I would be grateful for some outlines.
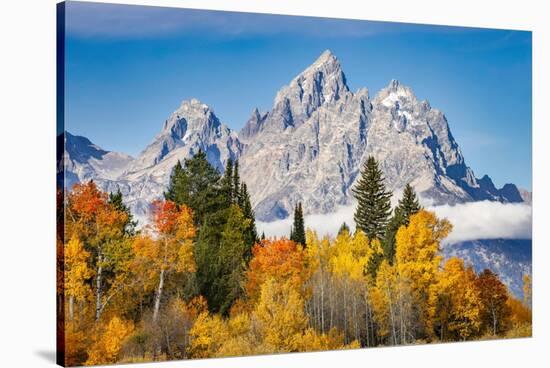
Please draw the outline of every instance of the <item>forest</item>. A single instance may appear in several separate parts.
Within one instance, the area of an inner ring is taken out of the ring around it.
[[[304,218],[305,203],[296,205],[288,237],[269,237],[257,233],[252,205],[246,184],[240,179],[238,162],[228,161],[223,175],[210,165],[203,151],[175,166],[163,199],[152,202],[149,222],[139,227],[125,203],[121,192],[103,193],[93,181],[77,184],[69,191],[58,190],[58,309],[66,366],[90,365],[374,347],[531,336],[531,278],[524,274],[523,299],[515,298],[496,274],[487,269],[478,274],[460,258],[443,259],[440,245],[453,228],[451,223],[422,208],[412,187],[408,185],[396,207],[392,208],[381,170],[373,157],[366,161],[353,194],[358,202],[354,218],[355,232],[344,222],[336,236],[320,236],[307,228]]]

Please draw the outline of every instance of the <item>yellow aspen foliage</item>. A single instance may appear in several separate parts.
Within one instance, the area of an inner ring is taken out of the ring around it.
[[[70,322],[70,321],[65,324],[65,366],[77,366],[81,365],[86,359],[87,354],[86,352],[88,341],[87,334],[81,329],[75,326],[75,322]]]
[[[421,209],[419,212],[411,216],[408,226],[401,226],[396,235],[396,259],[397,271],[402,282],[406,282],[412,294],[414,305],[421,322],[427,320],[427,309],[428,295],[430,288],[436,281],[436,277],[442,258],[440,254],[440,242],[452,231],[452,225],[445,219],[441,220],[436,217],[434,213]],[[420,325],[419,329],[421,333],[424,326]]]
[[[258,327],[264,344],[269,347],[271,352],[288,352],[299,351],[301,337],[308,324],[308,318],[304,310],[304,300],[294,285],[289,280],[282,284],[277,283],[274,279],[269,279],[262,284],[259,300],[253,315],[259,326]]]
[[[523,277],[523,303],[529,308],[531,308],[532,302],[532,283],[531,276],[527,274],[526,273]]]
[[[197,318],[193,327],[190,332],[191,342],[189,350],[190,356],[193,358],[205,358],[215,356],[222,345],[229,338],[229,333],[226,325],[222,317],[218,314],[211,316],[207,312],[203,312]]]
[[[430,288],[429,313],[430,317],[429,322],[434,337],[442,341],[453,340],[468,340],[479,335],[482,324],[482,303],[479,290],[476,286],[476,276],[471,267],[465,268],[463,260],[453,257],[446,262],[441,273],[437,277],[437,282]]]
[[[109,364],[116,363],[119,359],[119,355],[125,340],[133,331],[134,329],[133,323],[123,320],[118,317],[113,317],[107,325],[100,335],[99,339],[96,340],[89,349],[89,355],[85,365],[90,365]]]
[[[330,258],[334,248],[331,245],[329,238],[325,237],[320,240],[317,235],[317,233],[308,229],[306,232],[306,243],[305,252],[307,263],[308,268],[312,274],[318,271],[322,271],[326,270]]]
[[[365,276],[365,268],[374,250],[369,243],[368,239],[364,233],[360,231],[352,238],[347,232],[343,232],[338,235],[333,245],[333,254],[330,260],[331,272],[339,278],[346,278],[355,281],[363,280]],[[380,246],[378,241],[374,241],[374,249],[378,249]]]
[[[378,332],[379,336],[385,339],[389,339],[390,343],[397,344],[398,328],[398,312],[397,308],[399,292],[398,287],[399,287],[397,273],[395,266],[391,266],[385,259],[380,266],[377,274],[375,286],[371,294],[374,317],[379,327]]]
[[[92,277],[93,273],[89,267],[87,262],[90,255],[84,248],[81,241],[74,235],[66,245],[64,251],[64,260],[65,264],[64,273],[64,280],[65,294],[68,299],[69,308],[71,309],[69,319],[72,320],[73,308],[74,302],[80,302],[86,299],[91,291],[89,286],[85,282]]]
[[[214,356],[219,357],[239,356],[250,355],[256,353],[256,346],[258,342],[254,340],[254,336],[251,332],[252,325],[251,324],[251,320],[248,314],[241,313],[230,318],[226,323],[228,333],[228,337],[223,343]]]
[[[532,323],[532,310],[519,300],[511,296],[509,296],[506,303],[510,311],[510,321],[513,326],[523,325]]]
[[[298,351],[321,351],[330,350],[349,349],[358,348],[361,346],[356,339],[351,343],[345,346],[343,342],[344,340],[343,333],[338,331],[336,328],[332,328],[327,334],[320,334],[312,328],[307,328],[303,334],[298,347]]]

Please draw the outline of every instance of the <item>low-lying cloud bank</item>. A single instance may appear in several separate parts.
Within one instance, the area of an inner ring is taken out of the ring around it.
[[[530,239],[532,235],[532,206],[521,203],[517,204],[483,201],[452,205],[432,206],[427,208],[441,218],[447,218],[453,225],[453,230],[444,243],[448,244],[463,241],[479,239],[504,238],[513,239]],[[334,213],[309,215],[305,217],[306,227],[316,231],[321,236],[327,235],[335,236],[344,221],[353,231],[355,226],[353,219],[356,204],[340,208]],[[270,222],[256,222],[259,234],[263,232],[269,237],[275,236],[277,237],[289,235],[292,219],[287,219]]]

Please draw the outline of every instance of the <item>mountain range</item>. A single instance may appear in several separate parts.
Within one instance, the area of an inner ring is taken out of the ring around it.
[[[351,92],[338,58],[327,50],[313,63],[276,93],[271,111],[262,112],[255,108],[240,132],[233,131],[217,117],[211,107],[195,99],[184,101],[168,118],[150,144],[135,158],[123,153],[108,151],[92,143],[90,139],[65,132],[58,139],[58,176],[69,190],[75,183],[92,179],[105,191],[111,192],[120,189],[128,206],[141,222],[146,222],[150,203],[161,196],[166,189],[172,169],[178,161],[192,156],[200,150],[206,152],[209,162],[222,173],[228,159],[239,160],[241,179],[247,184],[257,220],[265,222],[287,218],[297,202],[302,202],[305,214],[327,214],[352,203],[351,189],[358,178],[362,166],[368,156],[376,157],[385,176],[387,188],[397,194],[409,182],[419,194],[423,202],[431,205],[460,203],[484,200],[507,202],[531,202],[531,193],[509,183],[497,189],[488,175],[478,178],[466,163],[460,147],[454,138],[444,113],[432,107],[427,100],[418,100],[411,88],[394,79],[372,98],[366,88]],[[477,268],[488,267],[499,273],[517,297],[521,295],[521,276],[531,271],[531,240],[485,239],[455,244],[444,248],[445,256],[459,255]]]
[[[306,214],[333,212],[337,207],[351,204],[351,190],[367,157],[373,155],[380,163],[389,189],[397,192],[410,182],[422,198],[433,204],[449,204],[482,200],[509,202],[522,202],[524,198],[513,183],[497,189],[487,174],[479,179],[466,164],[462,153],[451,132],[445,115],[424,100],[418,100],[412,89],[395,80],[371,98],[366,87],[353,93],[349,88],[339,60],[328,49],[312,64],[278,91],[271,111],[261,112],[256,109],[239,133],[232,130],[217,117],[211,107],[195,99],[183,102],[162,125],[160,132],[135,159],[124,153],[106,151],[86,138],[65,133],[65,150],[64,155],[65,185],[69,187],[76,182],[92,179],[106,191],[121,190],[129,206],[138,217],[146,216],[149,202],[161,196],[166,187],[172,169],[178,160],[190,157],[200,150],[206,151],[210,164],[222,171],[227,159],[239,160],[242,179],[247,183],[257,219],[261,222],[287,218],[297,202],[302,202]]]

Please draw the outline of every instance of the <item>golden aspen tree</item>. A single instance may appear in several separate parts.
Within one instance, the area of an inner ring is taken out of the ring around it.
[[[135,239],[133,246],[135,257],[133,268],[136,273],[146,276],[144,282],[145,287],[154,285],[155,293],[153,311],[153,321],[157,322],[166,279],[171,273],[193,272],[195,268],[192,249],[195,232],[191,210],[184,205],[178,207],[175,203],[168,201],[155,201],[153,205],[153,222],[156,239],[143,235]]]
[[[523,302],[528,308],[532,308],[532,282],[531,277],[528,273],[523,276]]]
[[[400,288],[410,290],[416,323],[414,330],[407,332],[413,339],[427,337],[428,301],[430,288],[436,281],[436,277],[442,258],[440,254],[440,242],[451,232],[452,226],[446,219],[441,220],[436,217],[434,213],[421,209],[419,212],[411,216],[408,225],[400,227],[396,235],[396,265],[399,278]]]
[[[503,332],[507,329],[507,325],[509,320],[510,310],[507,304],[508,292],[506,285],[501,282],[496,274],[488,269],[484,269],[477,277],[475,281],[475,285],[479,293],[480,299],[482,304],[481,317],[483,325],[483,329],[488,333],[494,336]]]
[[[64,260],[65,264],[64,269],[64,285],[66,298],[68,296],[69,321],[74,321],[74,314],[75,302],[84,302],[89,295],[90,291],[89,285],[86,283],[92,276],[92,271],[88,266],[88,259],[90,255],[84,248],[81,241],[75,236],[73,236],[64,248]]]
[[[99,337],[90,348],[88,354],[88,359],[85,363],[85,365],[89,365],[110,364],[115,363],[119,360],[122,347],[125,340],[132,332],[134,328],[133,323],[123,320],[118,317],[113,317],[101,332]]]
[[[284,283],[288,280],[297,287],[301,288],[309,278],[309,271],[306,266],[306,260],[305,253],[302,246],[286,239],[281,239],[277,240],[266,240],[254,246],[252,251],[253,257],[249,263],[249,268],[246,274],[245,288],[250,301],[255,302],[259,298],[262,285],[267,279],[271,278],[275,279],[278,283]]]
[[[478,336],[482,325],[482,310],[483,306],[480,293],[476,283],[476,275],[471,267],[466,268],[462,259],[454,257],[446,261],[441,273],[437,274],[437,282],[431,286],[430,292],[428,325],[430,326],[434,336],[441,341],[467,340]]]
[[[297,289],[295,285],[290,279],[283,283],[278,283],[275,279],[271,278],[262,283],[259,299],[253,314],[254,318],[257,322],[265,350],[275,353],[278,352],[288,352],[299,351],[299,345],[303,331],[307,328],[308,320],[304,310],[304,300]]]
[[[191,342],[189,349],[189,353],[191,358],[206,358],[215,356],[215,355],[227,339],[229,335],[226,324],[219,314],[209,315],[208,312],[202,312],[197,318],[190,332]]]
[[[113,281],[117,276],[119,263],[127,261],[130,254],[130,247],[124,247],[126,233],[125,228],[128,223],[128,214],[124,211],[119,210],[109,203],[107,194],[99,190],[93,181],[86,183],[76,184],[68,195],[65,220],[67,234],[78,237],[87,251],[91,254],[92,258],[90,263],[94,271],[93,285],[95,297],[95,318],[97,322],[112,297],[107,294],[112,285]],[[119,292],[116,288],[112,292]]]

